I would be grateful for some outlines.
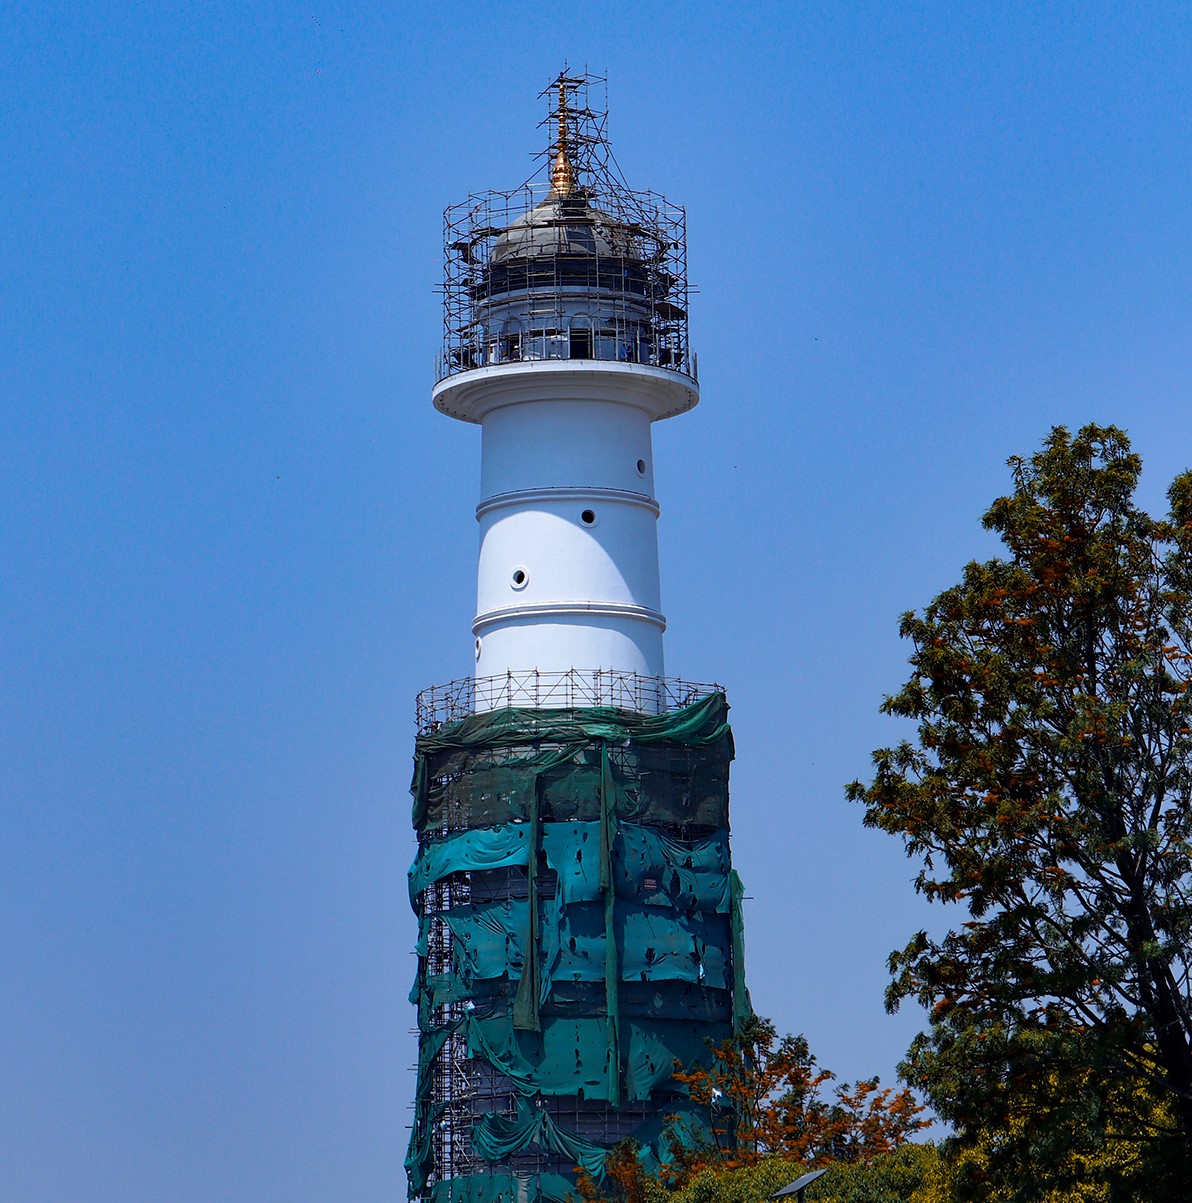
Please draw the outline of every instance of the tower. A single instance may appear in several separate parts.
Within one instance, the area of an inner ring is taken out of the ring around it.
[[[733,748],[724,690],[665,677],[651,427],[698,402],[697,366],[688,346],[685,215],[658,195],[625,186],[607,143],[605,114],[590,105],[594,77],[563,72],[549,86],[547,178],[508,192],[476,194],[446,213],[445,339],[432,400],[442,413],[483,427],[474,676],[420,694],[413,791],[419,853],[410,872],[410,897],[419,919],[417,1004],[420,1044],[415,1122],[407,1162],[411,1198],[489,1203],[566,1199],[578,1167],[599,1178],[608,1148],[632,1135],[648,1164],[673,1157],[676,1144],[704,1139],[709,1122],[673,1078],[674,1063],[698,1063],[747,1016],[739,881],[730,867],[727,776]]]

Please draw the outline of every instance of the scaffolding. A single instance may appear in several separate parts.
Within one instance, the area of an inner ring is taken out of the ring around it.
[[[696,377],[697,363],[689,348],[685,210],[655,192],[631,189],[624,180],[607,138],[607,103],[593,103],[604,77],[563,72],[539,95],[552,105],[545,122],[554,138],[538,157],[542,165],[528,181],[511,190],[475,193],[444,212],[444,342],[436,363],[436,382],[460,372],[504,363],[548,359],[604,360],[641,363]]]
[[[674,678],[645,676],[628,671],[605,669],[546,672],[530,668],[493,676],[464,678],[422,690],[416,698],[416,718],[418,734],[425,734],[474,714],[517,707],[531,711],[606,707],[646,714],[657,714],[679,709],[714,694],[724,694],[723,686]]]
[[[728,774],[733,748],[723,690],[693,685],[688,703],[655,715],[614,708],[476,710],[442,722],[421,709],[412,791],[419,852],[410,873],[410,896],[420,924],[418,973],[411,999],[418,1004],[420,1048],[414,1130],[407,1160],[411,1198],[443,1203],[560,1203],[574,1192],[577,1168],[601,1178],[608,1149],[632,1135],[653,1165],[665,1161],[686,1138],[698,1143],[704,1119],[672,1076],[675,1063],[691,1066],[740,1026],[749,1008],[744,982],[741,888],[729,855]],[[448,687],[427,693],[443,702],[458,695]]]

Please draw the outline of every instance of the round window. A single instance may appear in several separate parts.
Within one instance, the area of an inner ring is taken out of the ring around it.
[[[528,582],[528,574],[525,568],[519,566],[513,570],[511,578],[511,585],[516,590],[524,589]]]
[[[636,470],[639,476],[645,477],[647,468],[646,461],[643,459],[639,459],[636,464]]]
[[[580,519],[582,524],[589,527],[596,525],[597,521],[597,517],[595,511],[591,509],[586,509],[581,512]]]

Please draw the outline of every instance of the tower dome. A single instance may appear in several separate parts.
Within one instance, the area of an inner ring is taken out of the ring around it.
[[[580,186],[572,160],[571,144],[573,137],[566,82],[562,80],[558,84],[557,139],[553,147],[555,155],[550,174],[550,190],[545,199],[511,223],[495,242],[489,255],[490,266],[522,259],[554,258],[558,256],[589,258],[637,258],[630,233],[625,224],[593,206],[587,190]]]
[[[494,244],[489,256],[490,267],[526,259],[553,258],[557,256],[638,258],[627,231],[609,215],[594,207],[582,193],[574,192],[566,196],[551,194],[532,209],[514,220]]]
[[[543,200],[512,220],[495,240],[473,288],[474,328],[480,338],[479,357],[486,364],[545,359],[588,359],[659,363],[659,348],[652,305],[669,286],[669,276],[651,263],[648,236],[596,206],[585,190],[575,187],[563,193],[553,189]]]

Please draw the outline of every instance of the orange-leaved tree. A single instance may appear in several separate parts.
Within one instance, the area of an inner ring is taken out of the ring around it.
[[[598,1180],[581,1167],[577,1167],[577,1190],[581,1203],[647,1203],[662,1190],[657,1179],[646,1173],[640,1159],[640,1145],[630,1137],[616,1144],[605,1158],[603,1180]]]
[[[836,1161],[867,1161],[900,1146],[929,1123],[919,1117],[924,1109],[907,1089],[881,1088],[878,1078],[834,1085],[826,1098],[822,1090],[836,1075],[819,1066],[804,1036],[779,1036],[772,1022],[755,1016],[736,1035],[714,1048],[708,1064],[687,1069],[676,1066],[675,1079],[687,1087],[690,1098],[704,1113],[708,1136],[700,1142],[674,1140],[676,1158],[671,1174],[672,1183],[682,1181],[705,1165],[748,1166],[769,1155],[781,1155],[813,1167]]]

